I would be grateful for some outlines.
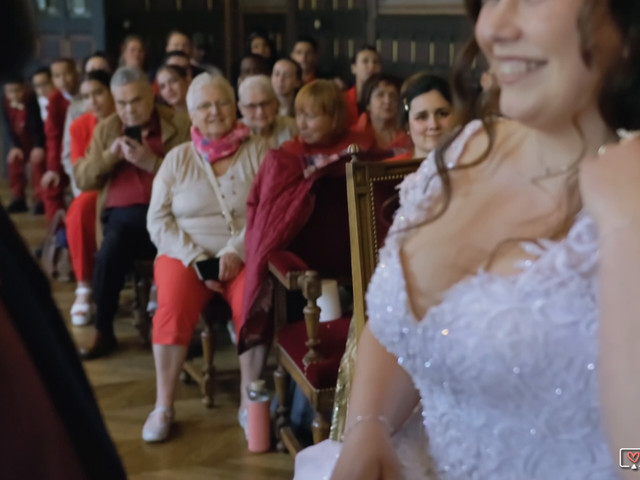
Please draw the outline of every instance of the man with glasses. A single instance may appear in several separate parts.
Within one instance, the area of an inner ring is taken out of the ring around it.
[[[122,67],[116,71],[111,81],[111,88],[116,105],[116,113],[101,122],[95,129],[91,143],[84,159],[80,159],[74,166],[74,175],[79,188],[83,190],[99,190],[97,235],[99,246],[93,278],[93,297],[96,304],[96,333],[92,346],[79,352],[83,359],[98,358],[116,349],[113,322],[118,306],[119,295],[126,275],[136,259],[153,259],[156,253],[146,228],[146,218],[154,176],[167,152],[174,147],[188,140],[190,123],[187,117],[161,105],[154,105],[154,96],[146,74],[136,67]]]

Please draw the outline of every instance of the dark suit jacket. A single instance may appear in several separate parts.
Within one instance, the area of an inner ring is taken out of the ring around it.
[[[45,148],[44,126],[40,114],[40,109],[35,95],[28,95],[25,101],[26,115],[26,128],[29,133],[31,139],[32,147],[36,147]],[[6,146],[7,151],[15,147],[23,149],[23,147],[15,136],[9,120],[8,113],[5,107],[5,98],[3,97],[1,101],[2,109],[2,114],[4,130],[4,137],[7,143]]]

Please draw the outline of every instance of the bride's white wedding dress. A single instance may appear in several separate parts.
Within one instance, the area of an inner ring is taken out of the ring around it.
[[[369,325],[375,337],[391,352],[410,375],[421,396],[420,409],[395,436],[394,442],[405,469],[405,480],[615,480],[617,472],[604,434],[598,392],[598,368],[599,334],[597,288],[598,243],[595,223],[584,211],[578,215],[566,239],[558,242],[545,241],[522,246],[537,259],[521,262],[519,274],[506,277],[482,271],[457,283],[443,295],[441,303],[431,308],[423,319],[416,319],[410,308],[399,254],[406,228],[427,220],[442,188],[438,178],[433,179],[435,168],[432,155],[400,187],[401,204],[385,246],[380,250],[380,262],[370,283],[367,298]],[[296,459],[295,480],[319,480],[330,476],[341,448],[338,442],[326,441],[301,452]],[[482,127],[479,121],[469,123],[447,152],[446,162],[456,162],[469,138]]]

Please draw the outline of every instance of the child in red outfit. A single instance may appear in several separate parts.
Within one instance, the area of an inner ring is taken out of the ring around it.
[[[45,144],[43,126],[36,97],[28,92],[24,78],[16,76],[6,81],[4,88],[4,97],[2,101],[3,122],[6,130],[5,136],[9,145],[7,158],[9,181],[12,197],[11,201],[7,208],[9,214],[27,211],[26,196],[26,188],[27,180],[25,172],[27,162],[30,166],[34,192],[35,210],[41,209],[41,196],[40,181],[44,172]]]
[[[74,61],[70,59],[61,59],[51,63],[51,69],[53,81],[57,89],[49,99],[47,120],[45,122],[45,130],[47,153],[47,170],[42,178],[43,198],[47,218],[50,222],[58,209],[64,209],[64,190],[68,183],[68,179],[63,170],[61,159],[64,128],[67,111],[70,101],[78,92],[78,75]]]

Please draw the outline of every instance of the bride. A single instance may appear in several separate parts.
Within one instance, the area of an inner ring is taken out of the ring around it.
[[[619,449],[640,445],[640,383],[635,370],[640,361],[638,314],[640,305],[640,140],[626,130],[640,129],[640,1],[617,0],[466,0],[466,7],[475,24],[475,39],[464,52],[454,85],[462,86],[480,46],[499,84],[499,110],[511,120],[498,120],[495,110],[470,123],[425,160],[417,172],[403,181],[400,206],[367,294],[369,322],[361,337],[343,444],[327,441],[301,452],[296,459],[296,480],[476,479],[481,480],[609,480],[634,474],[618,466]],[[633,458],[622,458],[622,466],[631,467]]]

